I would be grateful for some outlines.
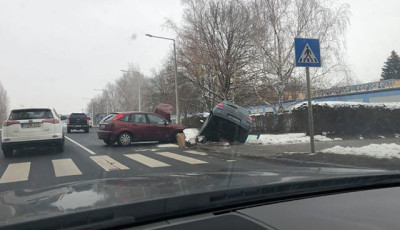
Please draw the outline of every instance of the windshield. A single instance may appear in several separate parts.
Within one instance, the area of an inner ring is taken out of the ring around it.
[[[399,1],[323,0],[159,0],[136,1],[115,0],[0,0],[0,226],[74,213],[173,197],[178,199],[190,195],[237,189],[239,195],[224,195],[211,201],[220,203],[247,200],[239,194],[249,194],[240,190],[254,187],[382,174],[397,174],[400,167],[400,63]],[[193,212],[203,200],[176,206]],[[328,188],[329,184],[317,183],[319,189]],[[275,188],[261,189],[256,191],[281,191]],[[283,187],[293,192],[294,187]]]

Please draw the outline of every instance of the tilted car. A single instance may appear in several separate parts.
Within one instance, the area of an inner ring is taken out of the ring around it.
[[[16,109],[12,110],[8,119],[3,122],[1,136],[1,144],[2,150],[5,156],[8,157],[12,156],[14,150],[26,147],[49,146],[56,146],[58,152],[64,152],[64,138],[63,127],[59,117],[54,109],[46,108],[30,108],[28,109]]]
[[[237,141],[243,143],[245,142],[248,136],[252,123],[252,119],[249,112],[243,108],[229,101],[225,100],[217,104],[211,112],[209,116],[203,125],[199,133],[200,136],[205,136],[206,140],[211,141],[220,141],[221,139],[225,139],[232,142]]]
[[[173,124],[156,114],[147,112],[121,112],[119,113],[113,113],[104,118],[100,123],[98,131],[98,138],[103,140],[107,145],[111,145],[117,142],[122,146],[126,146],[135,141],[174,141],[177,134],[183,132],[184,126],[177,124]]]

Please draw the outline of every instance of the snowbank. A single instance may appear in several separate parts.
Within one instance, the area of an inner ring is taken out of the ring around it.
[[[304,133],[288,133],[286,134],[276,134],[278,135],[270,134],[264,134],[260,135],[259,139],[255,140],[248,140],[247,143],[254,144],[261,144],[265,145],[270,144],[284,144],[305,143],[309,143],[311,138]],[[334,140],[321,135],[316,135],[315,137],[315,141],[332,141]]]
[[[381,159],[400,158],[400,145],[394,144],[396,143],[393,143],[389,144],[371,144],[366,146],[360,147],[347,147],[337,146],[330,148],[324,149],[320,152],[327,153],[349,155],[366,156],[373,157]]]
[[[351,107],[355,108],[359,106],[362,106],[371,108],[378,107],[382,107],[390,109],[400,109],[400,104],[399,102],[379,103],[374,103],[354,102],[350,102],[336,101],[316,102],[315,101],[311,103],[314,105],[324,106],[328,106],[332,108],[347,107]],[[298,104],[293,107],[293,109],[297,109],[301,107],[307,107],[307,102],[303,102]]]
[[[187,128],[189,129],[184,129],[183,133],[184,132],[186,139],[185,137],[185,141],[189,142],[190,140],[190,139],[194,138],[196,139],[199,133],[199,130],[194,128]]]

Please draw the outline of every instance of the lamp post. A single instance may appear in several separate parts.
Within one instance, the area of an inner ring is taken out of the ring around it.
[[[175,39],[164,37],[156,36],[149,34],[145,34],[145,36],[149,37],[173,41],[174,57],[174,72],[175,84],[175,88],[176,106],[176,123],[179,124],[180,124],[180,120],[179,105],[179,94],[178,89],[177,70],[177,65],[176,50]]]

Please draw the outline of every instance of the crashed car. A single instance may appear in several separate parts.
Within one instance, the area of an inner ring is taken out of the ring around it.
[[[252,119],[250,115],[250,112],[239,106],[229,101],[225,100],[216,105],[214,109],[210,113],[207,119],[204,123],[199,133],[199,136],[204,136],[205,141],[217,142],[222,140],[226,140],[230,142],[237,142],[244,143],[247,139],[252,123]]]

